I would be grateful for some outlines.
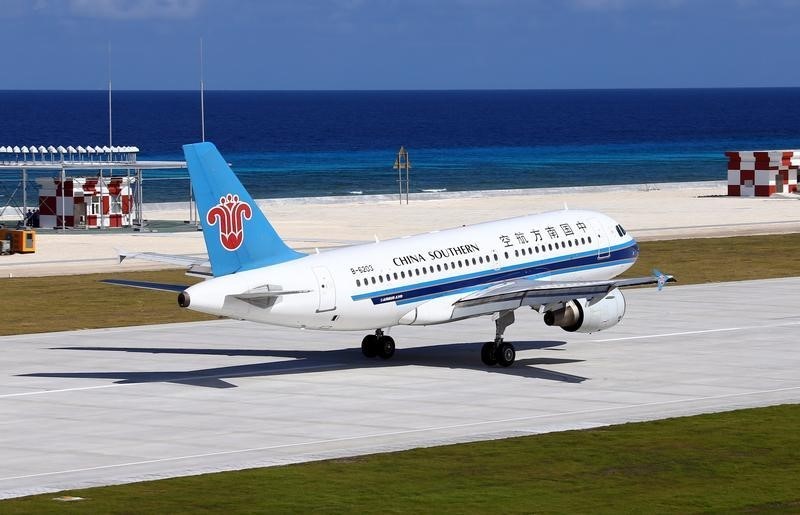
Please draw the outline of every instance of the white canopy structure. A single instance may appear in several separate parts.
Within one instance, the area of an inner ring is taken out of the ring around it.
[[[28,202],[26,186],[31,172],[39,173],[44,172],[55,173],[55,181],[63,183],[75,171],[83,171],[84,177],[101,177],[103,180],[122,177],[137,187],[133,192],[132,217],[137,223],[142,224],[142,170],[186,169],[186,163],[182,161],[139,161],[137,157],[139,150],[137,146],[89,145],[85,146],[43,145],[26,145],[20,146],[0,145],[0,170],[17,170],[21,172],[21,181],[22,207],[16,207],[22,218],[31,206]],[[65,189],[57,195],[60,207],[54,209],[64,211],[70,205],[65,199]],[[67,216],[61,216],[61,230],[65,229]],[[193,207],[189,217],[194,216]]]

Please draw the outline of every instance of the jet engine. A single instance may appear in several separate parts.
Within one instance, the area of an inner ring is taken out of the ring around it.
[[[578,299],[570,301],[563,307],[559,309],[545,312],[544,317],[545,324],[549,326],[558,326],[569,332],[575,332],[590,333],[603,330],[612,327],[621,321],[624,316],[626,307],[624,296],[620,290],[615,288],[601,300],[589,305],[585,299]]]

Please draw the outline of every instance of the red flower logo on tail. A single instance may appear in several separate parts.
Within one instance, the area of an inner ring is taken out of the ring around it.
[[[240,201],[238,195],[229,193],[220,198],[219,204],[215,205],[207,212],[206,217],[207,223],[212,226],[219,223],[219,234],[221,246],[229,251],[235,251],[240,247],[244,239],[244,220],[251,220],[252,210],[248,203]]]

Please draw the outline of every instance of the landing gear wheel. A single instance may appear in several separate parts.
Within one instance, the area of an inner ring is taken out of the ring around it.
[[[481,359],[484,364],[488,366],[494,366],[497,362],[495,349],[495,345],[492,341],[483,345],[481,351]]]
[[[361,348],[363,355],[368,358],[374,358],[378,353],[378,338],[375,334],[371,334],[364,337],[362,341]]]
[[[503,367],[507,367],[513,364],[515,360],[515,349],[513,345],[509,343],[502,343],[497,346],[496,356],[497,363]]]
[[[387,336],[382,336],[377,339],[377,354],[383,359],[389,359],[394,355],[395,351],[395,342],[391,337]]]

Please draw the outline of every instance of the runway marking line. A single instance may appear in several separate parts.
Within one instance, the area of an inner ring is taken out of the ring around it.
[[[800,325],[800,321],[786,323],[756,326],[749,326],[701,330],[681,332],[655,334],[624,337],[592,340],[590,341],[597,343],[613,342],[642,339],[682,336],[706,334],[725,332],[729,332],[760,329],[767,329],[781,327],[788,327]]]
[[[219,374],[200,376],[176,376],[172,378],[161,378],[157,380],[149,381],[137,381],[80,387],[69,388],[53,390],[45,390],[29,392],[24,392],[0,395],[0,399],[5,398],[21,397],[54,393],[60,393],[80,391],[127,386],[149,384],[175,382],[183,382],[208,379],[243,378],[251,377],[237,373],[230,374]],[[329,363],[331,364],[300,366],[278,370],[278,375],[284,372],[292,372],[336,367],[347,365],[344,363]],[[276,363],[282,363],[286,360],[273,362]]]
[[[628,405],[537,415],[496,420],[483,421],[443,426],[422,428],[337,438],[233,450],[164,458],[91,467],[0,478],[0,482],[66,474],[70,474],[100,470],[144,465],[210,457],[258,452],[304,446],[326,444],[374,438],[379,438],[429,432],[464,428],[495,424],[519,422],[547,418],[565,416],[606,412],[619,410],[684,403],[776,393],[796,390],[800,390],[800,386],[793,386],[784,388],[716,395]]]

